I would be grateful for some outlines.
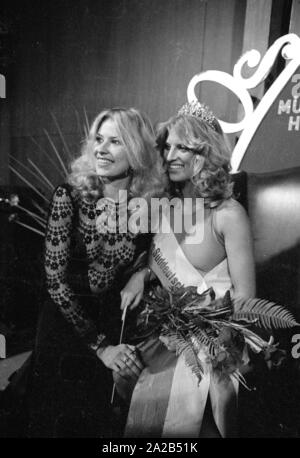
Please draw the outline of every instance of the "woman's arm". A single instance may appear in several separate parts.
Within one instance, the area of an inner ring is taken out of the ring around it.
[[[55,302],[65,318],[72,326],[80,338],[82,338],[91,350],[96,351],[99,346],[105,340],[105,335],[97,333],[97,329],[95,324],[86,314],[83,306],[77,300],[67,280],[67,272],[70,256],[71,233],[74,229],[73,224],[74,209],[71,195],[67,189],[63,186],[59,186],[54,192],[50,208],[46,232],[45,253],[45,266],[47,286],[48,291],[53,301]]]
[[[255,279],[255,268],[252,236],[248,217],[243,207],[237,202],[232,200],[227,202],[224,208],[220,209],[217,216],[219,230],[224,238],[225,248],[228,260],[229,270],[234,290],[234,296],[255,297],[256,292]]]
[[[74,228],[74,209],[72,199],[66,188],[61,186],[56,189],[53,197],[50,209],[46,233],[45,266],[48,291],[52,299],[58,306],[60,310],[66,319],[73,327],[77,334],[107,367],[120,373],[125,376],[129,374],[139,375],[143,366],[133,346],[122,344],[114,346],[109,344],[109,342],[104,334],[98,334],[96,324],[87,315],[84,308],[77,300],[75,295],[67,281],[67,272],[70,256],[71,235]]]
[[[151,269],[148,267],[144,267],[137,272],[133,273],[129,280],[121,292],[121,308],[122,310],[129,306],[132,309],[138,305],[141,300],[143,296],[144,288],[146,282],[150,281],[151,273]]]

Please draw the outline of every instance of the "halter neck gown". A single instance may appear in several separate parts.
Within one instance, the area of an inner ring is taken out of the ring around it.
[[[186,365],[183,356],[177,357],[174,352],[169,352],[158,339],[149,339],[140,345],[140,350],[146,366],[141,374],[132,396],[125,433],[125,437],[199,437],[204,416],[205,408],[209,396],[214,421],[220,436],[225,437],[232,437],[236,435],[237,400],[238,384],[232,376],[225,376],[221,378],[215,373],[207,369],[200,383],[196,377]],[[227,257],[205,274],[200,273],[188,260],[174,233],[171,229],[167,233],[157,233],[154,238],[150,255],[150,267],[165,288],[169,290],[184,286],[196,286],[199,294],[212,287],[218,297],[223,297],[227,291],[233,289],[228,268]],[[215,209],[211,209],[211,216],[213,222]]]

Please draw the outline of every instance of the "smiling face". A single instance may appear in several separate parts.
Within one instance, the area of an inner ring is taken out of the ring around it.
[[[105,178],[117,179],[126,176],[130,165],[128,160],[126,148],[120,136],[116,123],[113,119],[109,118],[103,121],[96,135],[94,149],[94,153],[96,172],[98,176]]]
[[[184,144],[184,143],[176,131],[175,127],[171,127],[169,131],[165,144],[164,153],[164,158],[167,164],[167,169],[169,176],[170,180],[176,182],[181,182],[188,181],[194,176],[195,172],[195,156],[196,152]],[[201,161],[203,163],[201,156],[197,155],[197,162]],[[200,172],[200,169],[196,170]]]

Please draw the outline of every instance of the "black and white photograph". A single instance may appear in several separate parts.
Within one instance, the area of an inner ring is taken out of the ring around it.
[[[0,20],[0,438],[40,438],[99,439],[99,453],[200,452],[202,438],[300,438],[300,0],[3,0]]]

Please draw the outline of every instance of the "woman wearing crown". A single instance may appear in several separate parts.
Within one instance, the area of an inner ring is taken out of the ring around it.
[[[150,256],[151,275],[159,279],[163,287],[170,291],[178,287],[195,286],[200,294],[212,286],[217,297],[223,297],[228,289],[232,295],[250,297],[255,296],[255,278],[251,236],[248,219],[244,209],[233,197],[230,175],[230,157],[220,125],[212,113],[198,102],[184,105],[177,115],[160,125],[158,135],[158,144],[165,163],[169,181],[169,195],[179,197],[183,203],[187,197],[193,199],[192,214],[199,212],[195,198],[203,198],[204,207],[201,230],[195,226],[176,233],[172,216],[165,222],[171,230],[158,232],[153,240]],[[213,372],[207,372],[199,384],[181,356],[177,357],[169,340],[151,338],[138,345],[145,368],[141,374],[132,396],[125,434],[128,437],[233,437],[237,435],[237,402],[238,382],[231,376],[220,378]],[[125,290],[129,291],[132,286],[129,282]],[[140,291],[145,286],[141,284]]]

